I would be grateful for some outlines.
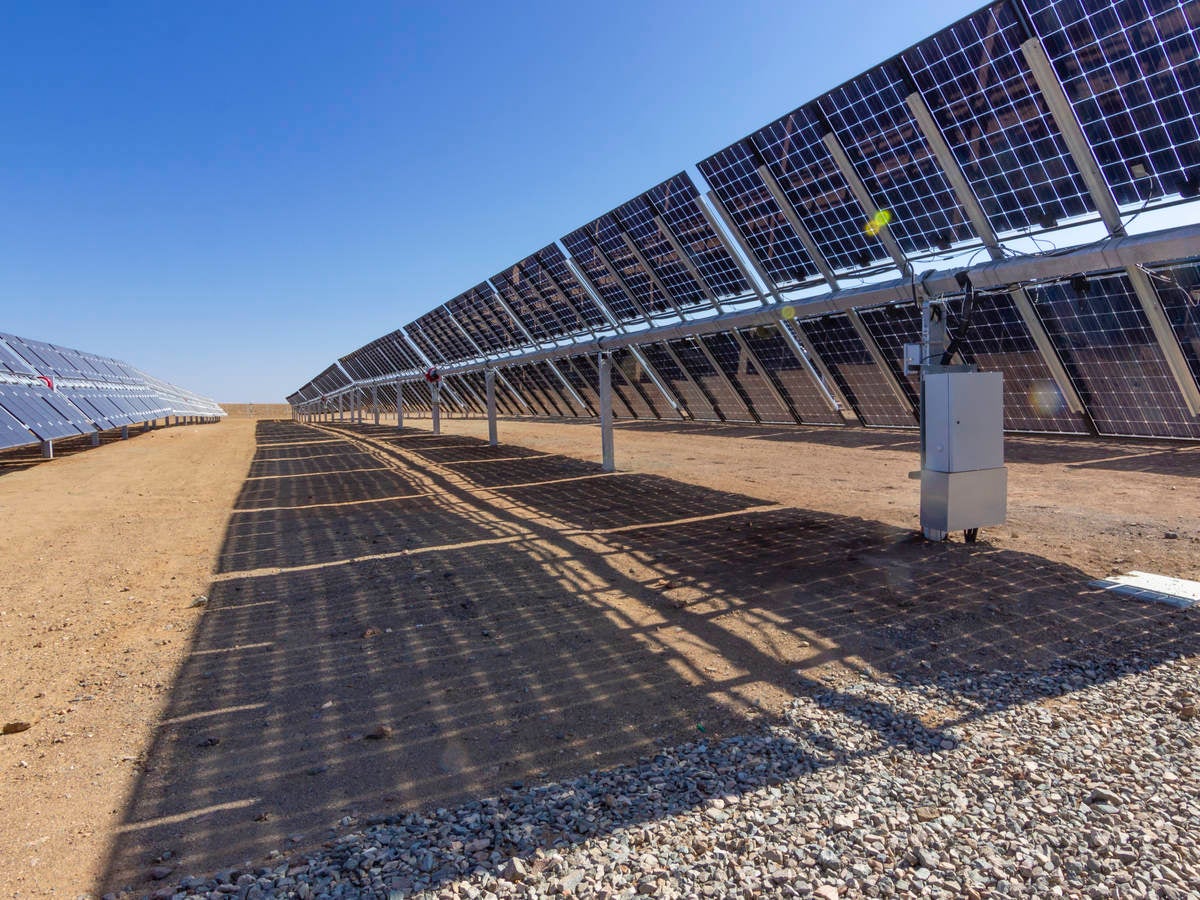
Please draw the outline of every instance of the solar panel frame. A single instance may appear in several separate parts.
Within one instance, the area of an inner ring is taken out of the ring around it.
[[[867,427],[915,428],[917,424],[913,409],[902,404],[889,383],[890,375],[879,367],[844,313],[789,322],[787,326],[799,329],[807,337],[838,386],[840,392],[852,406],[861,422]]]
[[[521,266],[527,276],[550,302],[564,322],[575,322],[570,333],[575,334],[602,328],[608,323],[605,315],[573,273],[560,249],[554,244],[550,244],[523,260]]]
[[[951,186],[904,98],[911,92],[898,60],[891,60],[860,75],[814,101],[878,208],[890,211],[892,218],[887,227],[907,256],[921,256],[979,242]]]
[[[670,299],[659,289],[650,273],[645,269],[622,237],[623,229],[613,213],[607,213],[565,237],[563,242],[570,248],[572,242],[578,242],[580,233],[591,240],[601,251],[609,267],[618,274],[630,292],[637,310],[632,318],[642,318],[642,312],[652,318],[675,314],[675,308]]]
[[[1107,436],[1200,439],[1200,421],[1191,415],[1128,277],[1125,273],[1088,274],[1086,295],[1078,296],[1067,281],[1035,286],[1029,292],[1035,308],[1084,402],[1099,433]]]
[[[760,160],[751,141],[739,141],[701,161],[697,166],[760,265],[775,285],[781,287],[800,286],[812,281],[817,270],[803,243],[758,172]]]
[[[639,195],[621,205],[611,214],[640,251],[656,277],[676,306],[686,308],[710,304],[703,290],[676,252],[670,241],[663,233],[656,219],[656,212],[645,195]]]
[[[1200,164],[1200,85],[1195,62],[1200,56],[1200,11],[1191,0],[1088,0],[1024,0],[1024,7],[1090,145],[1106,181],[1119,204],[1130,207],[1151,199],[1155,186],[1166,194],[1177,194],[1184,180],[1195,177]],[[1137,173],[1139,163],[1147,175]]]

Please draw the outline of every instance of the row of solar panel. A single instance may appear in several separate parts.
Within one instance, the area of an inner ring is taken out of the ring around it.
[[[86,352],[0,333],[0,376],[9,376],[0,379],[0,449],[63,439],[171,416],[219,417],[225,414],[215,402],[148,375],[120,361]]]
[[[553,243],[398,330],[351,353],[288,398],[298,404],[383,375],[567,344],[572,340],[758,301],[757,288],[721,232],[723,224],[769,290],[804,288],[903,265],[932,254],[1096,218],[1103,196],[1124,210],[1191,199],[1200,191],[1200,84],[1194,60],[1200,55],[1200,4],[1167,0],[1000,0],[698,163],[710,188],[711,210],[686,172],[675,176],[561,239],[570,257]],[[1066,128],[1081,128],[1104,182],[1090,185],[1068,147]],[[1061,95],[1072,113],[1057,119],[1050,94]],[[884,227],[865,227],[883,209],[891,216]]]
[[[1177,201],[1200,193],[1200,85],[1194,62],[1200,55],[1200,11],[1182,0],[1106,2],[1003,0],[974,13],[919,44],[700,162],[698,167],[743,243],[776,287],[787,288],[818,282],[822,265],[835,276],[851,276],[983,241],[944,167],[958,167],[999,238],[1028,234],[1097,215],[1097,206],[1049,106],[1044,89],[1064,90],[1116,202],[1124,208]],[[685,313],[718,301],[747,299],[753,288],[725,245],[692,180],[683,172],[562,238],[563,244],[614,318],[626,323]],[[610,319],[579,280],[561,250],[552,243],[405,327],[430,363],[448,363],[609,327]],[[1057,78],[1053,87],[1040,85],[1033,66],[1041,47]],[[891,224],[875,233],[864,226],[878,210],[888,210]],[[939,160],[932,142],[947,144],[954,161]],[[936,124],[936,135],[922,131],[922,109]],[[894,238],[901,260],[884,240]]]
[[[616,351],[614,358],[614,414],[619,417],[670,419],[683,415],[701,421],[839,425],[846,421],[839,407],[869,426],[914,427],[919,386],[915,376],[903,373],[903,345],[921,341],[921,311],[913,304],[890,305],[664,342],[654,342]],[[993,293],[976,297],[972,325],[961,351],[965,360],[1005,375],[1005,429],[1021,432],[1200,439],[1200,420],[1191,415],[1129,278],[1125,273],[1103,273],[1028,289],[1032,323],[1013,294]],[[499,410],[511,415],[597,416],[599,375],[593,355],[573,355],[554,360],[501,367],[497,385]],[[1150,269],[1157,296],[1198,386],[1200,375],[1200,262]],[[486,411],[482,373],[448,376],[442,398],[453,405],[480,414]],[[1073,411],[1034,340],[1033,329],[1044,329],[1084,408]],[[403,387],[407,406],[428,409],[428,390],[420,383]],[[380,385],[385,397],[394,402],[394,386]]]

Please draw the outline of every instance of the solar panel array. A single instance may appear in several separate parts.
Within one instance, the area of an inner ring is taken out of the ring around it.
[[[0,332],[0,449],[93,434],[121,426],[178,416],[191,416],[208,419],[225,416],[224,411],[213,401],[149,375],[121,361],[83,351]]]
[[[1021,252],[1011,242],[1044,236],[1086,247],[1098,232],[1120,237],[1125,222],[1151,208],[1194,202],[1200,192],[1200,6],[1188,0],[998,0],[700,161],[693,173],[680,172],[507,267],[398,330],[348,355],[287,398],[298,410],[329,409],[331,399],[366,384],[400,380],[404,403],[429,408],[423,369],[434,364],[447,370],[445,402],[467,411],[484,409],[483,367],[501,372],[499,407],[512,415],[595,416],[600,403],[596,350],[614,347],[613,412],[620,417],[796,424],[915,427],[920,384],[903,365],[903,346],[921,339],[916,283],[909,302],[832,303],[847,293],[841,282],[901,284],[942,259],[959,268]],[[942,293],[965,360],[1006,375],[1006,427],[1011,431],[1200,439],[1199,247],[1137,271],[1117,267],[1047,275],[975,296],[968,326],[961,292]],[[777,315],[724,326],[720,315],[763,308]]]

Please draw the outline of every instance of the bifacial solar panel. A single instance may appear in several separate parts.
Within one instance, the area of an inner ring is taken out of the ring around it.
[[[4,335],[0,335],[0,371],[27,376],[36,375],[35,371],[18,353],[14,348],[10,347]]]
[[[519,267],[514,265],[493,276],[490,281],[513,314],[536,341],[552,340],[568,330],[547,301],[536,290]]]
[[[904,373],[903,346],[907,343],[920,343],[922,334],[921,309],[912,303],[903,303],[868,309],[857,310],[862,322],[875,341],[876,345],[883,355],[894,377],[898,378],[910,401],[916,406],[920,393],[920,377],[915,373]]]
[[[552,394],[559,407],[563,408],[563,415],[576,417],[592,415],[581,403],[580,400],[574,397],[565,385],[550,362],[542,361],[534,364],[530,367],[540,379],[546,390]]]
[[[8,412],[4,407],[0,405],[0,449],[8,449],[35,443],[39,440],[16,418]]]
[[[1191,416],[1127,276],[1120,274],[1087,276],[1086,284],[1059,283],[1030,289],[1031,298],[1061,358],[1082,396],[1098,431],[1104,435],[1185,438],[1200,438],[1200,419]]]
[[[724,239],[713,228],[700,206],[699,192],[687,173],[680,173],[649,190],[643,195],[654,208],[671,231],[710,290],[720,299],[732,299],[746,296],[752,292],[741,267],[730,252]]]
[[[902,405],[888,382],[890,376],[877,366],[869,350],[863,343],[846,315],[834,315],[805,320],[799,324],[845,397],[864,424],[869,426],[916,427],[913,408]]]
[[[759,367],[748,355],[732,334],[723,332],[699,338],[729,380],[739,392],[741,397],[754,413],[757,420],[766,423],[786,423],[793,424],[797,421],[790,413],[788,409],[772,391]]]
[[[698,163],[698,168],[715,193],[761,266],[775,284],[784,287],[806,282],[814,276],[816,269],[801,240],[779,207],[772,194],[758,173],[759,158],[749,141],[740,141]]]
[[[559,314],[560,320],[573,322],[573,333],[603,327],[608,323],[604,314],[568,266],[566,259],[556,244],[550,244],[521,262],[521,266],[527,277],[534,282],[541,294],[548,299]]]
[[[868,235],[864,227],[868,217],[851,190],[845,177],[822,139],[824,130],[819,120],[802,107],[762,129],[749,138],[831,268],[836,272],[859,270],[881,264],[892,265],[893,261],[879,237]]]
[[[638,347],[684,408],[690,413],[692,418],[703,421],[720,421],[721,417],[703,390],[696,385],[663,344],[649,343]]]
[[[673,312],[674,308],[669,298],[664,295],[655,284],[653,279],[626,243],[622,227],[613,214],[606,214],[562,239],[573,255],[577,255],[573,247],[585,243],[585,239],[589,239],[599,248],[608,264],[621,278],[633,295],[633,299],[638,309],[651,316]]]
[[[1170,324],[1195,380],[1200,386],[1200,263],[1191,263],[1164,267],[1151,272],[1153,282]]]
[[[1190,0],[1022,0],[1117,202],[1130,206],[1164,193],[1195,196],[1200,189],[1200,78],[1197,74],[1197,61],[1200,57],[1200,5]]]
[[[744,399],[708,356],[698,341],[693,339],[670,341],[670,346],[678,359],[712,402],[717,413],[723,421],[744,422],[756,422]]]
[[[525,365],[520,367],[525,382],[535,394],[547,410],[548,414],[553,416],[574,417],[574,408],[565,395],[562,387],[556,376],[545,371],[543,362]]]
[[[452,317],[444,305],[436,308],[427,314],[428,322],[427,333],[446,350],[448,361],[456,362],[479,358],[479,351],[471,344],[470,340],[454,322]]]
[[[323,394],[328,394],[348,385],[352,382],[335,363],[329,367],[313,379],[314,386]]]
[[[547,363],[552,367],[557,370],[560,376],[569,384],[585,405],[587,415],[598,416],[599,412],[599,398],[597,386],[588,380],[576,366],[574,358],[561,358]],[[577,400],[573,405],[578,406]]]
[[[681,419],[681,415],[665,398],[636,355],[626,347],[613,352],[611,375],[613,391],[620,394],[631,411],[637,418],[675,420]]]
[[[639,195],[616,209],[612,214],[642,254],[676,305],[682,308],[708,304],[703,289],[693,277],[656,221],[656,212],[644,195]]]
[[[0,384],[0,406],[31,431],[40,440],[47,441],[72,437],[94,431],[88,417],[49,389],[19,384]]]
[[[764,325],[756,328],[742,329],[741,335],[763,366],[762,378],[771,378],[777,389],[785,398],[800,421],[806,424],[843,425],[844,421],[824,396],[807,365],[798,357],[775,325]]]
[[[954,193],[905,100],[909,92],[898,63],[893,61],[871,70],[818,99],[817,104],[878,208],[891,212],[891,222],[887,227],[908,255],[922,255],[976,239]]]
[[[599,249],[591,240],[586,229],[578,229],[562,239],[564,245],[615,320],[626,322],[636,321],[644,317],[634,300],[626,293],[613,273],[614,271]]]
[[[598,416],[600,407],[599,396],[599,372],[597,362],[592,355],[578,355],[570,358],[570,363],[587,389],[579,389],[580,394],[592,405]],[[613,368],[611,381],[612,385],[612,408],[614,417],[623,418],[636,418],[637,415],[625,400],[629,388],[628,385],[618,386],[618,373]],[[653,417],[644,413],[642,417]]]
[[[456,405],[460,405],[470,412],[479,415],[486,414],[484,387],[482,382],[483,376],[478,373],[464,373],[459,375],[445,377],[442,396],[446,398],[457,398]],[[449,386],[449,390],[444,389]]]
[[[965,18],[904,53],[903,60],[996,233],[1002,235],[1094,212],[1094,205],[1041,94],[1020,46],[1029,37],[1023,22],[1011,2],[998,2]]]
[[[1010,294],[992,294],[976,296],[970,328],[961,344],[964,360],[977,364],[984,371],[998,371],[1003,373],[1005,429],[1010,431],[1088,434],[1087,420],[1069,409]],[[962,306],[952,301],[949,305],[948,326],[953,334],[959,334],[962,324],[958,314]]]
[[[443,363],[447,361],[443,354],[425,332],[418,320],[404,326],[404,331],[411,342],[427,360],[435,364]],[[423,360],[422,369],[426,365]]]

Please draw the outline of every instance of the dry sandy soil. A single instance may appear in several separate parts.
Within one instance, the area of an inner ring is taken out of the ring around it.
[[[256,419],[247,407],[218,425],[163,428],[93,450],[60,445],[60,458],[43,464],[32,452],[0,456],[0,512],[5,523],[0,589],[0,723],[29,722],[30,729],[0,737],[0,893],[20,897],[154,891],[153,868],[168,881],[318,845],[348,815],[356,822],[635,760],[664,744],[743,731],[807,688],[944,668],[1035,669],[1061,656],[1099,656],[1133,646],[1193,653],[1200,649],[1197,613],[1125,600],[1088,587],[1094,577],[1135,569],[1200,580],[1200,446],[1009,438],[1009,523],[983,532],[977,545],[916,540],[916,436],[902,432],[622,424],[617,432],[618,473],[600,473],[595,425],[502,421],[500,448],[487,447],[483,421],[449,419],[437,438],[415,418],[408,426],[316,427]]]

